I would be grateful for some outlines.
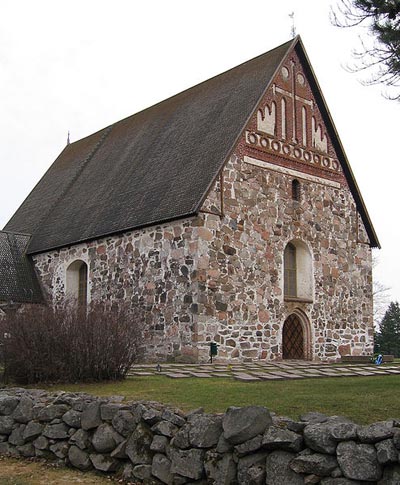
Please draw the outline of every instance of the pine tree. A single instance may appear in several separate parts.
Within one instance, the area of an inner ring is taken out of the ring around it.
[[[375,350],[383,354],[392,354],[396,357],[400,357],[400,307],[398,302],[391,302],[381,322],[379,331],[375,337]]]
[[[352,52],[357,62],[352,70],[357,71],[374,68],[373,75],[366,83],[371,84],[382,83],[392,88],[400,86],[400,0],[340,0],[337,7],[336,11],[332,10],[332,22],[338,27],[352,27],[360,25],[367,25],[371,36],[361,38],[362,49]],[[394,90],[394,95],[388,96],[393,99],[400,100],[400,94]]]

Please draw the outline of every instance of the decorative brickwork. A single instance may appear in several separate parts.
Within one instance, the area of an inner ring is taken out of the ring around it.
[[[238,154],[243,156],[247,155],[262,160],[307,173],[343,183],[346,183],[340,163],[313,92],[306,79],[306,75],[299,57],[293,51],[286,59],[283,66],[276,75],[260,103],[257,112],[250,121],[240,140]]]

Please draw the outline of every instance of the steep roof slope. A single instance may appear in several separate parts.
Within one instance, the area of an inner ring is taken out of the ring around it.
[[[32,234],[28,252],[36,253],[128,230],[195,215],[198,211],[207,192],[232,150],[281,63],[294,47],[306,55],[300,40],[296,38],[264,54],[85,138],[66,147],[5,227],[6,230]],[[379,244],[346,157],[341,149],[346,175],[373,246]],[[337,135],[321,94],[320,96],[333,136]],[[310,65],[310,75],[315,78]],[[315,90],[319,89],[315,79]]]
[[[0,303],[8,303],[12,302],[25,303],[37,303],[42,301],[42,295],[38,281],[32,264],[28,256],[26,256],[25,251],[30,239],[29,235],[11,233],[0,231]]]
[[[6,226],[7,230],[33,234],[28,252],[34,253],[121,231],[192,215],[197,211],[204,195],[224,162],[272,76],[293,42],[293,40],[271,51],[117,123],[99,132],[66,147]]]

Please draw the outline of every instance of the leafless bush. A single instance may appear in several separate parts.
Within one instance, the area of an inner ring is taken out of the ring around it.
[[[143,338],[143,314],[124,305],[108,307],[101,304],[94,304],[87,310],[70,306],[54,309],[50,307],[38,306],[19,312],[7,315],[0,323],[0,343],[2,350],[5,377],[13,382],[21,384],[30,384],[40,382],[67,382],[115,380],[124,378],[132,364],[140,359],[144,347]]]

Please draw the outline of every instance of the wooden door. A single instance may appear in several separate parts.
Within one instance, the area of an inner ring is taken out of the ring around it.
[[[291,314],[286,320],[283,327],[282,345],[283,351],[283,359],[305,359],[304,350],[304,335],[302,326],[300,320],[295,314]]]

